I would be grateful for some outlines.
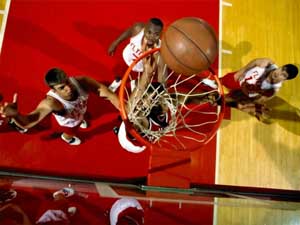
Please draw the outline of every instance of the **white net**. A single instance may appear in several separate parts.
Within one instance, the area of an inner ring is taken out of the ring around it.
[[[164,83],[158,82],[156,80],[157,71],[155,71],[148,81],[146,85],[142,85],[143,81],[142,78],[147,71],[140,73],[136,73],[129,70],[127,74],[124,78],[127,84],[124,89],[124,100],[126,103],[126,117],[140,136],[152,145],[162,148],[181,150],[190,150],[195,149],[208,142],[215,133],[222,119],[222,111],[223,103],[222,90],[218,83],[217,78],[210,71],[206,71],[200,74],[196,74],[191,76],[185,76],[181,74],[176,74],[164,65],[163,69],[164,73]],[[210,76],[210,80],[217,86],[213,88],[203,85],[203,78]],[[159,63],[160,57],[158,53],[154,63]],[[135,62],[142,60],[150,54],[157,54],[155,53],[150,53],[142,57]]]

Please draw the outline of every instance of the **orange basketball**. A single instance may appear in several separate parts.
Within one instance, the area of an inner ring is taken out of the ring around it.
[[[216,35],[213,28],[205,21],[199,18],[188,17],[179,19],[169,25],[163,35],[162,39],[160,52],[162,57],[169,68],[178,73],[181,73],[185,75],[191,75],[202,71],[208,69],[210,65],[214,62],[218,52],[218,44],[217,40]]]

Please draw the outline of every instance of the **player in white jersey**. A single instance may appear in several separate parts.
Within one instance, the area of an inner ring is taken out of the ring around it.
[[[132,26],[121,34],[117,39],[113,41],[109,47],[108,51],[109,55],[113,55],[118,45],[126,39],[130,38],[130,41],[123,51],[123,58],[127,65],[129,66],[133,61],[135,59],[139,56],[144,52],[152,48],[159,47],[160,45],[160,39],[161,33],[163,29],[163,24],[161,20],[157,18],[151,18],[146,24],[142,23],[137,23]],[[137,65],[133,71],[142,72],[144,67]]]
[[[126,70],[131,64],[134,60],[138,58],[141,54],[150,49],[160,47],[160,42],[161,42],[160,38],[163,28],[163,23],[160,19],[156,18],[151,18],[146,24],[142,23],[137,23],[132,26],[121,34],[117,39],[112,42],[108,49],[108,54],[112,56],[116,50],[116,49],[120,43],[129,38],[131,39],[124,49],[122,54],[124,62],[126,63],[126,67],[118,65],[122,71],[118,70],[117,75],[124,74]],[[133,67],[132,71],[137,72],[143,72],[143,62],[141,61]],[[162,83],[164,82],[164,73],[159,73],[162,75],[159,77],[157,77],[158,81]],[[164,63],[160,60],[161,65]],[[157,52],[156,56],[159,54]]]
[[[20,114],[17,108],[17,102],[3,105],[0,109],[0,113],[4,116],[12,118],[17,124],[25,128],[30,128],[36,125],[48,115],[52,113],[54,114],[59,124],[64,129],[61,137],[63,140],[71,145],[79,145],[82,141],[76,136],[76,132],[79,127],[86,128],[86,123],[84,120],[84,116],[87,106],[88,92],[92,92],[108,100],[119,110],[119,101],[117,96],[107,88],[104,84],[100,83],[93,79],[85,76],[69,78],[63,70],[57,68],[53,68],[46,73],[45,80],[47,84],[51,89],[46,96],[31,113],[24,115]]]
[[[255,115],[263,113],[264,109],[267,110],[264,105],[266,101],[272,97],[278,92],[284,81],[292,79],[296,77],[298,73],[298,69],[295,65],[291,64],[287,64],[280,67],[274,64],[273,60],[266,58],[258,58],[250,62],[243,68],[236,72],[229,73],[224,76],[220,79],[222,84],[229,89],[229,94],[226,95],[226,100],[228,104],[234,106],[243,111],[248,112]]]

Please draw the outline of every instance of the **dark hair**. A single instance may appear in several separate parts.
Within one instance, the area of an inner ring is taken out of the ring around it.
[[[151,23],[157,26],[160,26],[162,29],[164,25],[163,23],[160,19],[156,18],[151,18],[150,20],[149,18],[149,23]]]
[[[297,76],[298,72],[298,68],[295,65],[291,64],[287,64],[283,66],[282,65],[282,70],[286,71],[288,74],[287,80],[293,79]]]
[[[59,84],[65,83],[68,79],[68,78],[65,72],[62,70],[58,68],[52,68],[46,73],[45,77],[45,81],[47,85],[51,88],[56,85]]]

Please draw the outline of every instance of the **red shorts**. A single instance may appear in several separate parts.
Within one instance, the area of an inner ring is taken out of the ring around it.
[[[239,83],[239,82],[234,80],[234,76],[236,73],[237,72],[233,72],[229,73],[220,78],[220,80],[223,86],[225,86],[227,88],[232,90],[241,89],[241,87]]]

